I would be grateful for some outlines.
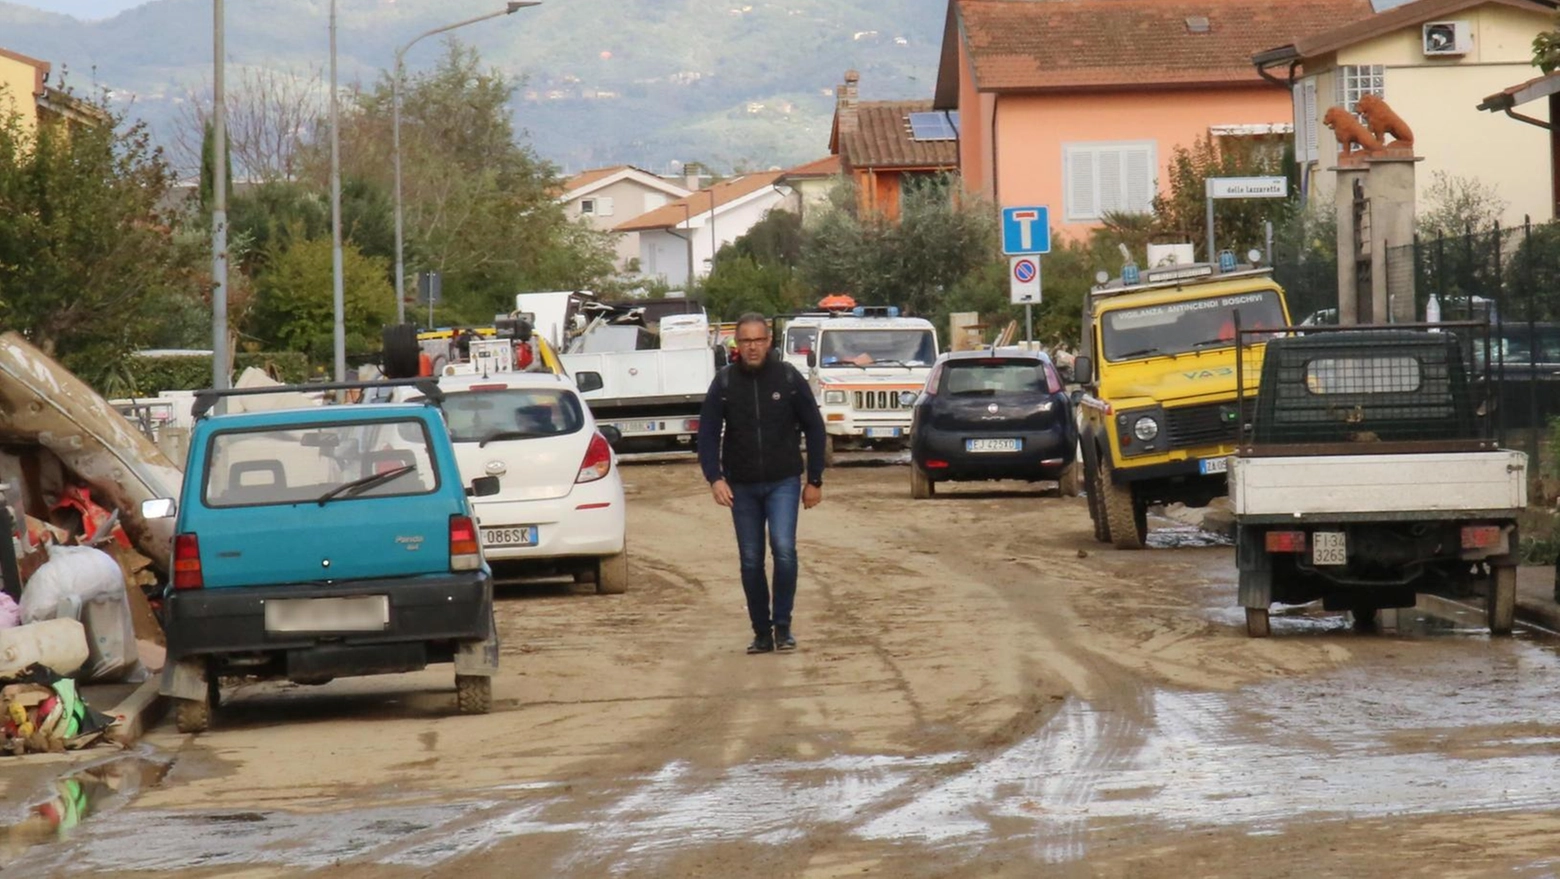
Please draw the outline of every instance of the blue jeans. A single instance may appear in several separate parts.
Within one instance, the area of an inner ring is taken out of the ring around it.
[[[732,512],[739,550],[741,577],[753,629],[756,634],[769,634],[772,626],[790,626],[798,575],[796,536],[801,490],[800,476],[774,482],[762,483],[731,484],[734,502]],[[773,606],[771,615],[770,592],[765,569],[766,522],[768,543],[774,557]]]

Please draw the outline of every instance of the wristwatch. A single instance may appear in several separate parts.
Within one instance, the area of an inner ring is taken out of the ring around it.
[[[821,477],[811,478],[807,479],[807,484],[813,487],[817,487],[821,488],[823,484],[823,481]]]

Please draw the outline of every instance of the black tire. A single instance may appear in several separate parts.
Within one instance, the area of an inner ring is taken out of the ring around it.
[[[176,727],[181,734],[193,734],[205,732],[209,728],[211,717],[211,703],[208,697],[200,699],[175,699],[175,706]]]
[[[1087,496],[1088,508],[1096,541],[1103,543],[1111,543],[1108,521],[1105,516],[1100,497],[1100,491],[1098,481],[1098,474],[1095,467],[1085,465],[1085,491]]]
[[[420,350],[415,327],[410,324],[397,324],[384,327],[382,334],[382,367],[386,378],[397,379],[417,377],[419,370]]]
[[[824,462],[826,467],[833,467],[836,463],[836,445],[834,436],[825,436],[825,443]]]
[[[1514,626],[1517,586],[1517,569],[1515,565],[1494,565],[1489,580],[1489,590],[1486,603],[1486,614],[1488,626],[1492,635],[1502,636],[1511,634]]]
[[[456,688],[457,708],[460,714],[471,715],[488,714],[491,709],[491,677],[484,675],[464,675],[456,674]]]
[[[1247,635],[1253,638],[1265,638],[1271,635],[1269,610],[1265,608],[1249,608],[1245,608]]]
[[[595,575],[596,593],[601,594],[621,594],[626,591],[628,584],[628,568],[627,561],[628,555],[625,546],[625,550],[615,555],[598,558],[595,564]]]
[[[911,494],[913,499],[929,499],[935,496],[935,489],[934,484],[923,467],[912,462],[911,467],[912,474],[911,487]]]
[[[1146,543],[1147,524],[1146,519],[1146,507],[1137,501],[1131,484],[1115,484],[1111,478],[1111,467],[1102,460],[1096,479],[1101,497],[1101,503],[1108,525],[1112,544],[1118,549],[1131,550],[1142,549]]]

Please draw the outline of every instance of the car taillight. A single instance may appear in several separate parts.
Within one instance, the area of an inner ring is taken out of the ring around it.
[[[610,446],[606,440],[600,433],[596,433],[591,440],[581,465],[576,481],[578,483],[585,483],[595,481],[605,477],[610,471],[612,454]]]
[[[450,567],[452,571],[466,571],[479,569],[481,565],[480,546],[475,525],[470,517],[458,514],[452,514],[449,521],[449,543]]]
[[[1265,547],[1268,552],[1277,553],[1283,552],[1290,553],[1300,553],[1305,551],[1307,542],[1305,531],[1268,531],[1265,536]]]
[[[684,425],[684,429],[689,432],[697,432],[700,428],[700,420],[696,418],[692,419],[686,419]]]
[[[1501,527],[1496,525],[1476,525],[1461,527],[1461,544],[1463,549],[1484,549],[1497,546],[1501,541]]]
[[[925,467],[928,469],[947,469],[950,465],[946,460],[934,459],[928,459],[925,463]]]
[[[197,534],[189,533],[177,534],[174,541],[173,574],[173,585],[176,590],[195,589],[203,588],[203,575]]]

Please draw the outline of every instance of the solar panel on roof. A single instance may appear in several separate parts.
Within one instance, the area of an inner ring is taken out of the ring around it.
[[[956,136],[960,133],[960,120],[958,111],[948,111],[946,115]]]
[[[945,112],[917,112],[908,114],[912,140],[919,141],[944,141],[957,139],[957,131],[950,122]]]

